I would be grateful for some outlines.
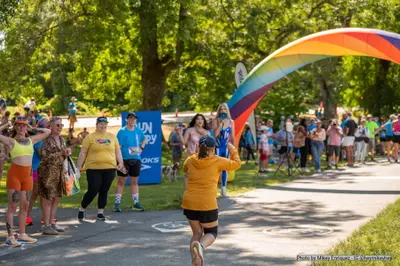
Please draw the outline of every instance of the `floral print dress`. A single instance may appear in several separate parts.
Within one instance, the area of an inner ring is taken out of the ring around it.
[[[61,197],[62,194],[66,195],[66,189],[63,174],[63,164],[65,157],[58,154],[66,148],[66,143],[63,137],[59,136],[60,140],[61,147],[58,147],[56,140],[51,136],[50,136],[43,141],[41,153],[41,162],[38,171],[38,191],[39,195],[48,200],[53,200],[57,197]]]

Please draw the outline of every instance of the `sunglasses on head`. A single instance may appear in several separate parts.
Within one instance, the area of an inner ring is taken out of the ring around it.
[[[199,116],[195,119],[198,120],[205,120],[200,116]]]

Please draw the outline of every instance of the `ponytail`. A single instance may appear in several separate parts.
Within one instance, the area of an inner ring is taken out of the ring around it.
[[[198,159],[206,158],[207,157],[209,153],[207,145],[205,143],[201,143],[203,144],[200,144],[200,148],[198,156]]]

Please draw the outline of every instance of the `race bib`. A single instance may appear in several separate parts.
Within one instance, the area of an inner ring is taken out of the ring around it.
[[[140,147],[130,147],[129,149],[128,147],[129,154],[133,156],[139,156],[141,152]]]

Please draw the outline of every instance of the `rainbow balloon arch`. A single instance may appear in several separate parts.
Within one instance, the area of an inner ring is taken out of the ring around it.
[[[391,61],[400,65],[400,35],[395,33],[373,29],[351,28],[344,28],[324,31],[304,37],[285,46],[276,51],[266,58],[252,70],[228,102],[232,118],[235,121],[236,139],[239,140],[246,123],[250,115],[267,92],[273,86],[283,77],[304,66],[320,60],[332,57],[353,55],[358,56],[368,56]]]

